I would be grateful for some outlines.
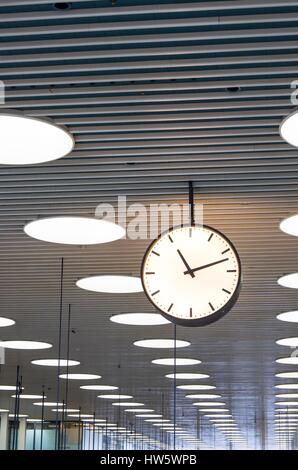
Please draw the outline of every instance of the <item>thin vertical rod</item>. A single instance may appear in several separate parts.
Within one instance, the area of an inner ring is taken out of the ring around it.
[[[13,432],[12,449],[15,450],[17,449],[17,442],[18,430],[19,410],[19,404],[20,386],[21,388],[20,381],[20,367],[18,364],[17,368],[16,377],[16,383],[15,404],[14,411]]]
[[[58,413],[60,394],[60,377],[59,379],[61,368],[61,356],[62,334],[62,326],[63,304],[63,286],[64,264],[64,260],[62,256],[61,260],[60,275],[60,297],[59,320],[58,343],[58,356],[57,379],[57,391],[56,400],[57,404],[56,419],[55,442],[55,450],[58,450],[60,446],[60,440],[59,419],[59,411]]]
[[[67,333],[67,355],[66,359],[67,359],[66,371],[67,377],[66,381],[65,400],[65,406],[63,419],[64,423],[64,431],[63,448],[65,451],[66,445],[66,435],[67,431],[66,426],[66,416],[68,404],[68,400],[69,380],[68,376],[69,374],[69,365],[70,345],[70,333],[71,313],[71,304],[69,304],[68,308],[68,312]]]
[[[195,225],[194,205],[194,200],[193,183],[191,182],[189,182],[189,211],[190,225],[193,226]]]
[[[173,396],[174,394],[173,401],[173,407],[174,407],[173,411],[174,425],[173,441],[173,445],[174,451],[176,448],[176,396],[177,380],[176,376],[177,368],[177,347],[176,349],[177,341],[177,328],[175,323],[174,325],[174,391]]]
[[[44,406],[45,398],[44,385],[42,388],[42,402],[41,419],[41,427],[40,444],[40,450],[44,449],[43,448],[43,440],[44,422]]]
[[[81,405],[79,408],[79,419],[78,434],[78,450],[82,450],[80,449],[81,445],[80,447],[81,439]]]

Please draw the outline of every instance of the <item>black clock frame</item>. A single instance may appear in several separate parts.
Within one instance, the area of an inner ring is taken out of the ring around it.
[[[234,245],[227,236],[226,236],[219,231],[208,225],[201,225],[201,227],[205,228],[217,234],[227,241],[227,242],[232,248],[236,256],[239,268],[239,276],[237,285],[232,296],[226,304],[221,308],[213,312],[209,315],[207,317],[195,319],[185,319],[175,318],[162,310],[154,304],[147,293],[143,279],[144,269],[147,258],[152,247],[160,238],[179,228],[195,227],[191,224],[187,225],[173,227],[163,232],[155,239],[148,246],[143,258],[141,266],[141,280],[144,292],[150,302],[164,317],[172,323],[183,326],[187,326],[191,327],[195,326],[200,327],[214,323],[227,314],[233,307],[238,299],[240,293],[242,281],[242,273],[240,257]]]

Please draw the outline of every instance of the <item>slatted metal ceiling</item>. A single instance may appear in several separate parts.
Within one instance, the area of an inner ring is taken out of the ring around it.
[[[0,10],[0,77],[6,84],[6,108],[21,110],[28,115],[53,118],[57,123],[67,125],[75,137],[76,147],[70,156],[52,163],[27,167],[1,166],[0,257],[1,315],[16,318],[16,326],[0,331],[3,339],[37,339],[52,342],[55,347],[47,352],[7,352],[7,360],[0,373],[0,383],[14,383],[16,363],[21,365],[26,393],[39,393],[44,383],[49,400],[55,400],[56,372],[30,365],[30,359],[57,356],[60,261],[63,255],[65,262],[64,297],[64,337],[68,304],[72,303],[71,357],[81,361],[78,372],[98,373],[104,377],[100,382],[120,386],[122,391],[171,418],[173,414],[173,383],[163,375],[170,372],[169,368],[150,364],[151,359],[170,355],[151,350],[140,350],[131,344],[135,339],[173,336],[172,326],[146,328],[115,325],[109,321],[109,315],[125,311],[153,311],[143,294],[115,295],[94,294],[76,289],[75,280],[83,275],[102,273],[138,273],[147,240],[124,240],[96,247],[73,248],[50,245],[28,239],[22,232],[23,225],[38,216],[72,214],[93,214],[97,204],[104,202],[116,203],[117,195],[128,195],[128,202],[186,202],[187,181],[194,181],[197,202],[204,203],[204,221],[227,234],[239,249],[244,271],[242,293],[232,312],[216,324],[200,329],[178,327],[178,338],[191,340],[191,347],[178,352],[183,357],[196,357],[202,360],[202,365],[184,370],[210,373],[209,383],[215,384],[251,447],[274,447],[274,373],[293,368],[274,364],[275,358],[289,355],[288,349],[274,345],[277,338],[296,335],[295,327],[275,319],[276,314],[296,308],[296,293],[276,285],[279,275],[297,270],[297,240],[278,231],[279,220],[297,211],[297,151],[279,138],[278,127],[281,119],[292,111],[290,83],[297,78],[298,22],[298,1],[270,0],[187,2],[103,1],[72,1],[70,10],[57,10],[49,0],[2,0]],[[81,391],[78,383],[70,383],[69,405],[112,419],[118,419],[118,410],[91,392]],[[178,424],[196,435],[196,418],[191,401],[179,390],[177,418]],[[204,416],[201,422],[202,439],[209,447],[228,445]],[[40,410],[23,400],[21,410],[37,418]],[[0,407],[13,407],[13,401],[7,393],[1,392]],[[148,435],[156,432],[144,423],[143,431]],[[128,423],[127,414],[121,412],[121,423]]]

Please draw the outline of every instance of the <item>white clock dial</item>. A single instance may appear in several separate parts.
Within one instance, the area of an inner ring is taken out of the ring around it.
[[[241,273],[240,261],[237,253],[231,242],[219,232],[208,226],[188,226],[173,229],[162,235],[150,245],[143,260],[141,276],[144,290],[150,301],[168,318],[174,322],[184,325],[201,325],[211,323],[229,311],[237,299],[239,293]]]

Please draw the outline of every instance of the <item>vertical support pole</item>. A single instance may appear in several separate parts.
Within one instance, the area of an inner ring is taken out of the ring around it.
[[[177,380],[176,376],[177,370],[177,351],[176,347],[177,339],[177,328],[175,323],[174,325],[174,379],[173,404],[173,412],[174,424],[173,443],[173,447],[175,451],[176,449],[176,398]]]
[[[43,384],[42,391],[42,402],[41,419],[41,424],[40,441],[40,450],[44,449],[43,448],[43,440],[44,422],[44,409],[45,397],[44,386]]]
[[[58,356],[57,379],[57,386],[56,403],[57,407],[56,416],[55,442],[55,450],[59,450],[60,446],[60,431],[59,414],[58,410],[59,406],[60,392],[60,378],[59,378],[61,370],[61,356],[62,334],[62,325],[63,303],[63,286],[64,264],[64,260],[62,256],[61,260],[60,271],[60,301],[58,329]]]
[[[193,187],[193,183],[191,182],[189,182],[189,211],[190,225],[193,226],[195,225],[195,221],[194,206],[194,198]]]

